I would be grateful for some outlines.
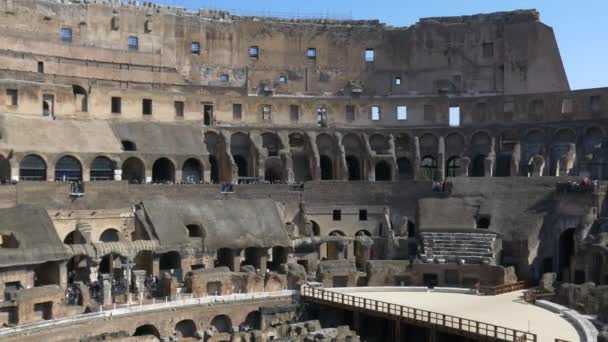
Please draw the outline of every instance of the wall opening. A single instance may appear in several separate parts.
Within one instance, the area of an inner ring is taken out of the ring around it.
[[[154,336],[158,339],[160,340],[161,338],[160,334],[158,330],[155,326],[151,325],[144,325],[137,327],[133,335],[134,336]]]
[[[360,165],[358,158],[354,156],[350,155],[346,157],[346,161],[348,170],[349,178],[350,181],[354,181],[361,180]]]
[[[195,324],[193,320],[187,319],[188,320],[183,320],[177,323],[175,327],[175,334],[177,335],[178,339],[181,338],[194,338],[196,337],[197,329]]]
[[[484,177],[485,175],[485,164],[486,156],[484,155],[478,155],[473,159],[471,176],[474,177]]]
[[[172,161],[166,158],[159,158],[153,165],[152,174],[152,178],[153,182],[157,183],[161,183],[174,182],[175,180],[175,168]]]
[[[197,159],[191,158],[184,163],[182,170],[182,183],[192,184],[196,184],[201,182],[203,177],[203,172],[201,164]]]
[[[212,125],[214,121],[214,116],[213,118],[214,113],[214,109],[212,104],[203,104],[203,124],[206,126],[210,126]]]
[[[426,156],[422,158],[420,166],[421,170],[421,178],[427,180],[435,180],[436,176],[437,167],[437,163],[436,159],[431,156]]]
[[[145,170],[143,162],[139,159],[135,157],[131,157],[126,160],[125,161],[122,166],[122,179],[127,181],[131,184],[141,184],[145,183]]]
[[[558,280],[564,279],[564,275],[568,280],[568,275],[570,272],[571,261],[575,254],[575,228],[570,228],[562,232],[559,238],[559,259]]]
[[[90,175],[90,181],[105,181],[114,180],[114,171],[116,167],[116,163],[108,158],[106,157],[96,157],[91,164]]]
[[[113,228],[109,228],[102,232],[99,239],[100,241],[105,243],[110,242],[119,242],[120,240],[120,236],[119,231]]]
[[[75,107],[77,111],[84,112],[88,112],[88,98],[87,91],[82,87],[78,85],[73,85],[73,92],[75,103]]]
[[[55,166],[55,181],[78,181],[82,180],[82,170],[80,162],[75,157],[71,156],[64,156],[58,160]]]
[[[220,333],[231,333],[232,331],[232,323],[229,317],[225,315],[221,315],[214,317],[210,324],[213,327]]]
[[[321,180],[332,180],[333,178],[333,163],[330,157],[329,157],[325,155],[321,155],[320,157],[321,175]]]
[[[399,172],[399,180],[407,180],[412,179],[414,178],[412,165],[410,161],[407,157],[401,157],[397,159],[397,164]]]
[[[392,172],[391,171],[391,166],[385,161],[381,161],[376,164],[375,169],[375,180],[378,181],[391,181]]]

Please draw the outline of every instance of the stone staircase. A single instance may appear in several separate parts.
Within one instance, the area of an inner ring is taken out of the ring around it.
[[[494,250],[495,244],[498,237],[496,233],[481,233],[443,232],[421,232],[421,236],[423,252],[420,256],[424,262],[455,262],[475,264],[486,263],[493,264],[495,255]]]

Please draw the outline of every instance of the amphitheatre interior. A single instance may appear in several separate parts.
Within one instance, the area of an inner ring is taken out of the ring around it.
[[[571,90],[553,31],[533,9],[453,17],[423,18],[408,27],[393,27],[376,20],[294,19],[235,15],[221,10],[190,11],[147,2],[96,0],[0,0],[0,290],[0,341],[430,341],[594,342],[608,340],[608,273],[608,88]]]

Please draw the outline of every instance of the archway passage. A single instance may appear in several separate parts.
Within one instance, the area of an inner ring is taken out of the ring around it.
[[[137,327],[133,335],[134,336],[154,336],[158,339],[161,339],[160,333],[156,327],[152,325],[147,324]]]
[[[45,162],[42,158],[37,155],[26,155],[22,160],[20,164],[19,176],[19,180],[24,181],[46,181],[47,177],[47,166]]]
[[[484,155],[478,155],[474,158],[473,162],[471,176],[474,177],[484,177],[485,175],[485,162],[486,156]]]
[[[2,184],[7,183],[11,181],[11,168],[9,160],[4,157],[4,156],[0,155],[0,184]]]
[[[248,314],[245,320],[242,325],[244,326],[244,331],[256,330],[260,329],[261,325],[261,315],[260,311],[253,311]]]
[[[220,248],[217,252],[217,257],[215,263],[215,267],[223,267],[221,266],[228,267],[231,271],[235,271],[234,268],[234,260],[235,254],[231,249],[227,248]]]
[[[68,283],[72,283],[80,281],[83,282],[90,282],[90,267],[89,263],[90,257],[81,255],[77,255],[69,259],[66,265],[67,274],[68,278]]]
[[[293,163],[294,178],[295,182],[300,183],[312,180],[310,169],[310,164],[308,155],[301,153],[296,153],[292,155]]]
[[[73,230],[75,231],[70,232],[64,239],[63,243],[68,245],[85,244],[86,240],[82,234],[77,230]]]
[[[349,181],[354,181],[361,180],[360,163],[357,157],[350,155],[346,157],[346,161],[348,169],[349,179]]]
[[[276,246],[272,248],[272,262],[269,266],[270,269],[275,271],[279,269],[279,268],[282,264],[286,264],[288,261],[288,252],[286,248],[281,246]]]
[[[392,172],[391,171],[391,166],[385,161],[381,161],[376,164],[375,169],[375,180],[378,181],[391,181]]]
[[[271,182],[280,182],[284,180],[284,170],[283,163],[280,158],[273,157],[266,160],[266,165],[265,172],[264,176],[266,181]]]
[[[460,157],[457,156],[449,158],[446,164],[446,176],[449,177],[457,177],[460,173]]]
[[[320,157],[321,179],[322,180],[332,180],[333,178],[333,164],[332,159],[325,155],[321,155]]]
[[[570,269],[571,261],[575,253],[575,228],[570,228],[562,232],[559,239],[559,259],[558,280],[561,280],[570,273]]]
[[[182,170],[182,183],[195,184],[200,183],[203,177],[203,173],[201,163],[197,159],[191,158],[184,163]]]
[[[232,324],[231,320],[228,316],[224,315],[221,315],[214,317],[210,324],[213,327],[219,332],[222,333],[228,333],[232,332]]]
[[[137,254],[133,260],[133,270],[142,270],[146,271],[146,275],[152,275],[153,271],[153,262],[154,264],[153,252],[144,250],[137,253]]]
[[[237,171],[238,177],[249,177],[249,173],[248,164],[246,159],[240,155],[234,155],[233,158],[237,167]]]
[[[71,156],[64,156],[57,161],[55,168],[55,181],[77,181],[82,180],[82,168],[80,162],[75,157]]]
[[[495,176],[498,177],[509,177],[511,174],[511,155],[507,154],[501,154],[497,156],[496,167],[496,172]]]
[[[114,171],[116,167],[115,162],[106,157],[98,157],[93,160],[91,165],[90,176],[91,181],[106,181],[114,179]]]
[[[196,335],[197,329],[195,324],[193,320],[187,319],[188,320],[183,320],[177,323],[175,327],[175,332],[178,338],[194,338]]]
[[[152,176],[153,182],[158,183],[175,182],[175,168],[172,161],[166,158],[159,158],[153,165]]]
[[[411,163],[409,159],[405,157],[402,157],[397,159],[397,164],[399,172],[399,180],[406,180],[413,179],[413,168]]]
[[[99,240],[102,242],[118,242],[120,239],[118,230],[111,228],[109,228],[104,231],[100,236]]]
[[[217,160],[215,156],[210,155],[209,158],[210,174],[210,178],[211,182],[216,184],[220,182],[219,170],[219,166]]]
[[[122,178],[130,183],[141,184],[145,182],[145,170],[143,162],[140,159],[133,157],[126,159],[122,166]]]

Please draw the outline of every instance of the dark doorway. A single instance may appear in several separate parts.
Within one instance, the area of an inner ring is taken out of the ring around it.
[[[201,164],[197,159],[191,158],[186,161],[183,166],[182,173],[182,183],[192,184],[196,184],[201,182],[203,175]]]
[[[473,163],[473,167],[471,175],[473,177],[484,177],[485,175],[485,162],[486,156],[484,155],[478,155],[474,158]]]
[[[511,172],[511,155],[509,154],[500,154],[497,158],[496,168],[496,172],[495,176],[498,177],[509,177]]]
[[[381,161],[376,164],[375,169],[375,180],[378,181],[391,181],[391,166],[385,161]]]
[[[212,183],[219,183],[220,181],[219,172],[219,168],[217,160],[214,156],[210,155],[209,158],[210,169],[211,173],[210,177]]]
[[[173,164],[169,159],[165,158],[160,158],[154,163],[152,173],[153,182],[158,183],[175,182],[175,168]]]
[[[159,332],[157,328],[152,325],[142,325],[137,328],[134,333],[133,336],[154,336],[158,339],[162,338],[161,337]]]
[[[320,157],[321,176],[321,180],[332,180],[333,178],[333,164],[332,160],[328,156],[322,155]]]
[[[82,180],[82,170],[80,162],[75,157],[71,156],[64,156],[57,161],[55,169],[55,181],[77,181]]]
[[[234,155],[233,157],[236,165],[238,173],[238,177],[249,177],[249,173],[247,160],[245,158],[240,155]]]
[[[213,118],[214,112],[213,114],[214,109],[212,104],[203,104],[203,124],[206,126],[210,126],[213,124],[214,116]]]
[[[563,232],[560,236],[559,241],[559,261],[558,280],[562,280],[564,275],[568,274],[570,267],[572,258],[575,252],[575,239],[574,241],[575,228],[569,228]]]
[[[346,161],[348,169],[349,179],[349,181],[354,181],[361,180],[360,168],[360,164],[358,158],[354,156],[351,155],[346,157]]]
[[[407,180],[412,179],[414,178],[412,165],[409,159],[405,157],[402,157],[397,159],[397,164],[399,172],[399,180]]]
[[[122,175],[123,179],[133,184],[133,183],[140,184],[145,182],[145,170],[144,165],[142,161],[135,157],[131,157],[126,160],[125,161],[122,166]]]

